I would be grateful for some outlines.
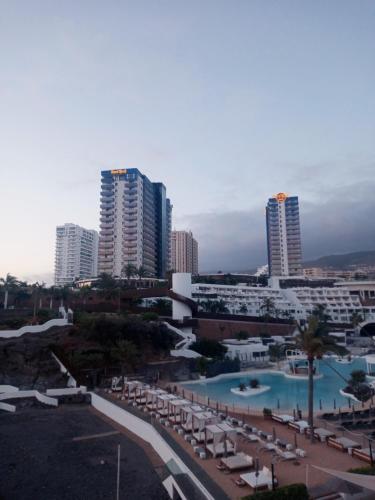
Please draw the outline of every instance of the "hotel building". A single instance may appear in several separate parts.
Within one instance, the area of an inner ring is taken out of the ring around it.
[[[269,272],[270,276],[297,276],[302,274],[302,269],[301,260],[302,256],[298,197],[294,196],[290,197],[283,193],[280,193],[269,199],[266,209],[267,237],[268,256]]]
[[[123,273],[123,269],[127,264],[131,264],[138,268],[142,265],[149,277],[163,278],[171,266],[171,223],[172,205],[166,195],[166,187],[161,183],[153,183],[136,168],[101,171],[100,233],[98,266],[100,273],[106,273],[120,277]]]
[[[269,287],[254,287],[245,285],[224,285],[196,283],[192,285],[192,296],[203,309],[202,303],[206,301],[214,301],[223,300],[231,314],[238,314],[259,317],[265,314],[264,304],[269,298],[274,306],[273,316],[284,317],[292,317],[297,320],[306,320],[314,311],[318,305],[323,305],[332,323],[350,323],[353,313],[357,313],[367,319],[375,319],[375,289],[374,282],[369,282],[365,290],[362,281],[356,288],[356,283],[337,283],[333,286],[328,286],[308,287],[310,286],[284,288],[280,287],[277,279],[272,279]]]
[[[198,275],[198,242],[195,240],[191,231],[172,231],[172,269],[178,273],[190,273],[193,275]]]
[[[98,244],[98,233],[94,230],[88,230],[75,224],[67,223],[56,228],[55,270],[54,280],[55,286],[60,287],[67,285],[71,285],[78,277],[80,279],[93,277],[97,276]]]

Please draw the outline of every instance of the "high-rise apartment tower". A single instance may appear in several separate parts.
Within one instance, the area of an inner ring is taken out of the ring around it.
[[[88,230],[75,224],[67,223],[56,228],[55,270],[55,275],[54,279],[55,285],[59,287],[72,284],[76,278],[88,278],[97,276],[98,246],[98,233],[94,230]]]
[[[191,273],[194,275],[198,274],[198,243],[193,237],[192,231],[172,231],[172,269],[179,273]]]
[[[302,274],[302,267],[301,262],[302,256],[298,196],[288,196],[284,193],[280,193],[269,199],[266,209],[267,235],[268,256],[269,272],[270,276],[293,276]]]
[[[171,223],[172,205],[166,195],[166,187],[161,183],[153,183],[136,168],[101,171],[100,235],[99,248],[99,274],[104,272],[116,276],[124,275],[124,269],[127,264],[132,264],[135,268],[143,267],[148,276],[163,278],[171,266]]]

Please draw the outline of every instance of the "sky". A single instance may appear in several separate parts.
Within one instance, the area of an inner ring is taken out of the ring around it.
[[[55,226],[70,221],[88,228],[99,229],[100,170],[136,167],[153,181],[163,181],[173,204],[173,226],[177,229],[191,229],[200,244],[200,270],[247,270],[266,263],[265,205],[269,197],[280,191],[299,196],[304,259],[311,259],[325,254],[375,249],[374,213],[375,205],[375,2],[347,0],[190,0],[186,2],[173,0],[41,1],[0,0],[0,277],[9,272],[21,278],[50,280],[54,265]]]

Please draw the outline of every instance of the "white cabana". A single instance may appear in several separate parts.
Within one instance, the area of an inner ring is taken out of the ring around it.
[[[162,416],[167,416],[168,414],[168,405],[169,401],[175,399],[180,399],[175,395],[167,393],[163,394],[159,394],[157,397],[157,412]]]
[[[212,454],[214,458],[220,455],[227,456],[228,453],[235,453],[237,445],[237,430],[228,424],[224,422],[223,423],[208,425],[205,428],[205,446],[208,451]],[[212,440],[211,444],[208,442]]]
[[[135,391],[137,387],[140,387],[144,384],[140,381],[136,380],[132,380],[130,381],[125,381],[124,384],[123,392],[124,396],[128,398],[129,399],[134,399],[135,397]]]
[[[168,417],[171,422],[176,424],[181,422],[181,411],[183,407],[189,405],[189,401],[185,399],[173,399],[168,401]]]
[[[162,394],[167,394],[167,392],[161,389],[147,389],[145,392],[146,402],[146,406],[151,412],[151,410],[155,410],[157,406],[157,397]]]
[[[205,411],[203,412],[193,413],[192,418],[192,426],[194,430],[193,432],[193,436],[199,443],[205,439],[205,434],[204,430],[206,425],[214,424],[219,423],[220,420],[218,416],[214,415],[211,411]]]
[[[135,400],[137,403],[138,404],[142,405],[146,404],[146,392],[150,387],[150,386],[146,384],[141,384],[143,385],[138,385],[135,389],[134,394],[135,392]]]
[[[183,429],[187,432],[190,432],[196,429],[193,429],[193,414],[197,413],[201,413],[204,412],[204,408],[199,405],[191,405],[187,406],[183,406],[180,413],[181,415],[181,425]]]

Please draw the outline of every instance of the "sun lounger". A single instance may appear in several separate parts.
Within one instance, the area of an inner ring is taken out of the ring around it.
[[[283,451],[280,453],[280,457],[284,460],[292,460],[297,458],[297,455],[294,453],[290,451]]]
[[[233,456],[224,458],[221,460],[221,464],[225,467],[230,471],[232,471],[249,468],[253,466],[254,461],[252,457],[242,452],[240,452]]]
[[[369,448],[361,449],[354,448],[353,451],[353,456],[356,457],[361,460],[370,464],[375,461],[375,452],[373,449],[372,454],[372,461],[371,459],[370,453],[370,449]]]
[[[314,436],[322,442],[326,442],[326,441],[329,437],[334,438],[335,438],[335,434],[327,429],[323,428],[318,428],[314,429]]]
[[[335,448],[343,452],[347,452],[351,451],[356,448],[361,448],[360,444],[347,438],[343,437],[337,438],[332,438],[330,436],[327,440],[327,445],[331,447]]]
[[[267,467],[263,467],[263,469],[258,472],[252,472],[243,474],[239,477],[254,489],[254,490],[266,488],[271,489],[272,487],[272,473]],[[275,485],[277,482],[276,477],[274,479]]]
[[[294,421],[294,417],[289,415],[281,414],[283,415],[272,414],[272,416],[271,418],[275,421],[283,424],[287,424],[288,422],[292,422]]]
[[[288,427],[292,428],[292,429],[296,430],[302,434],[305,433],[306,430],[309,426],[307,422],[303,420],[299,420],[301,421],[293,422],[288,422]]]

